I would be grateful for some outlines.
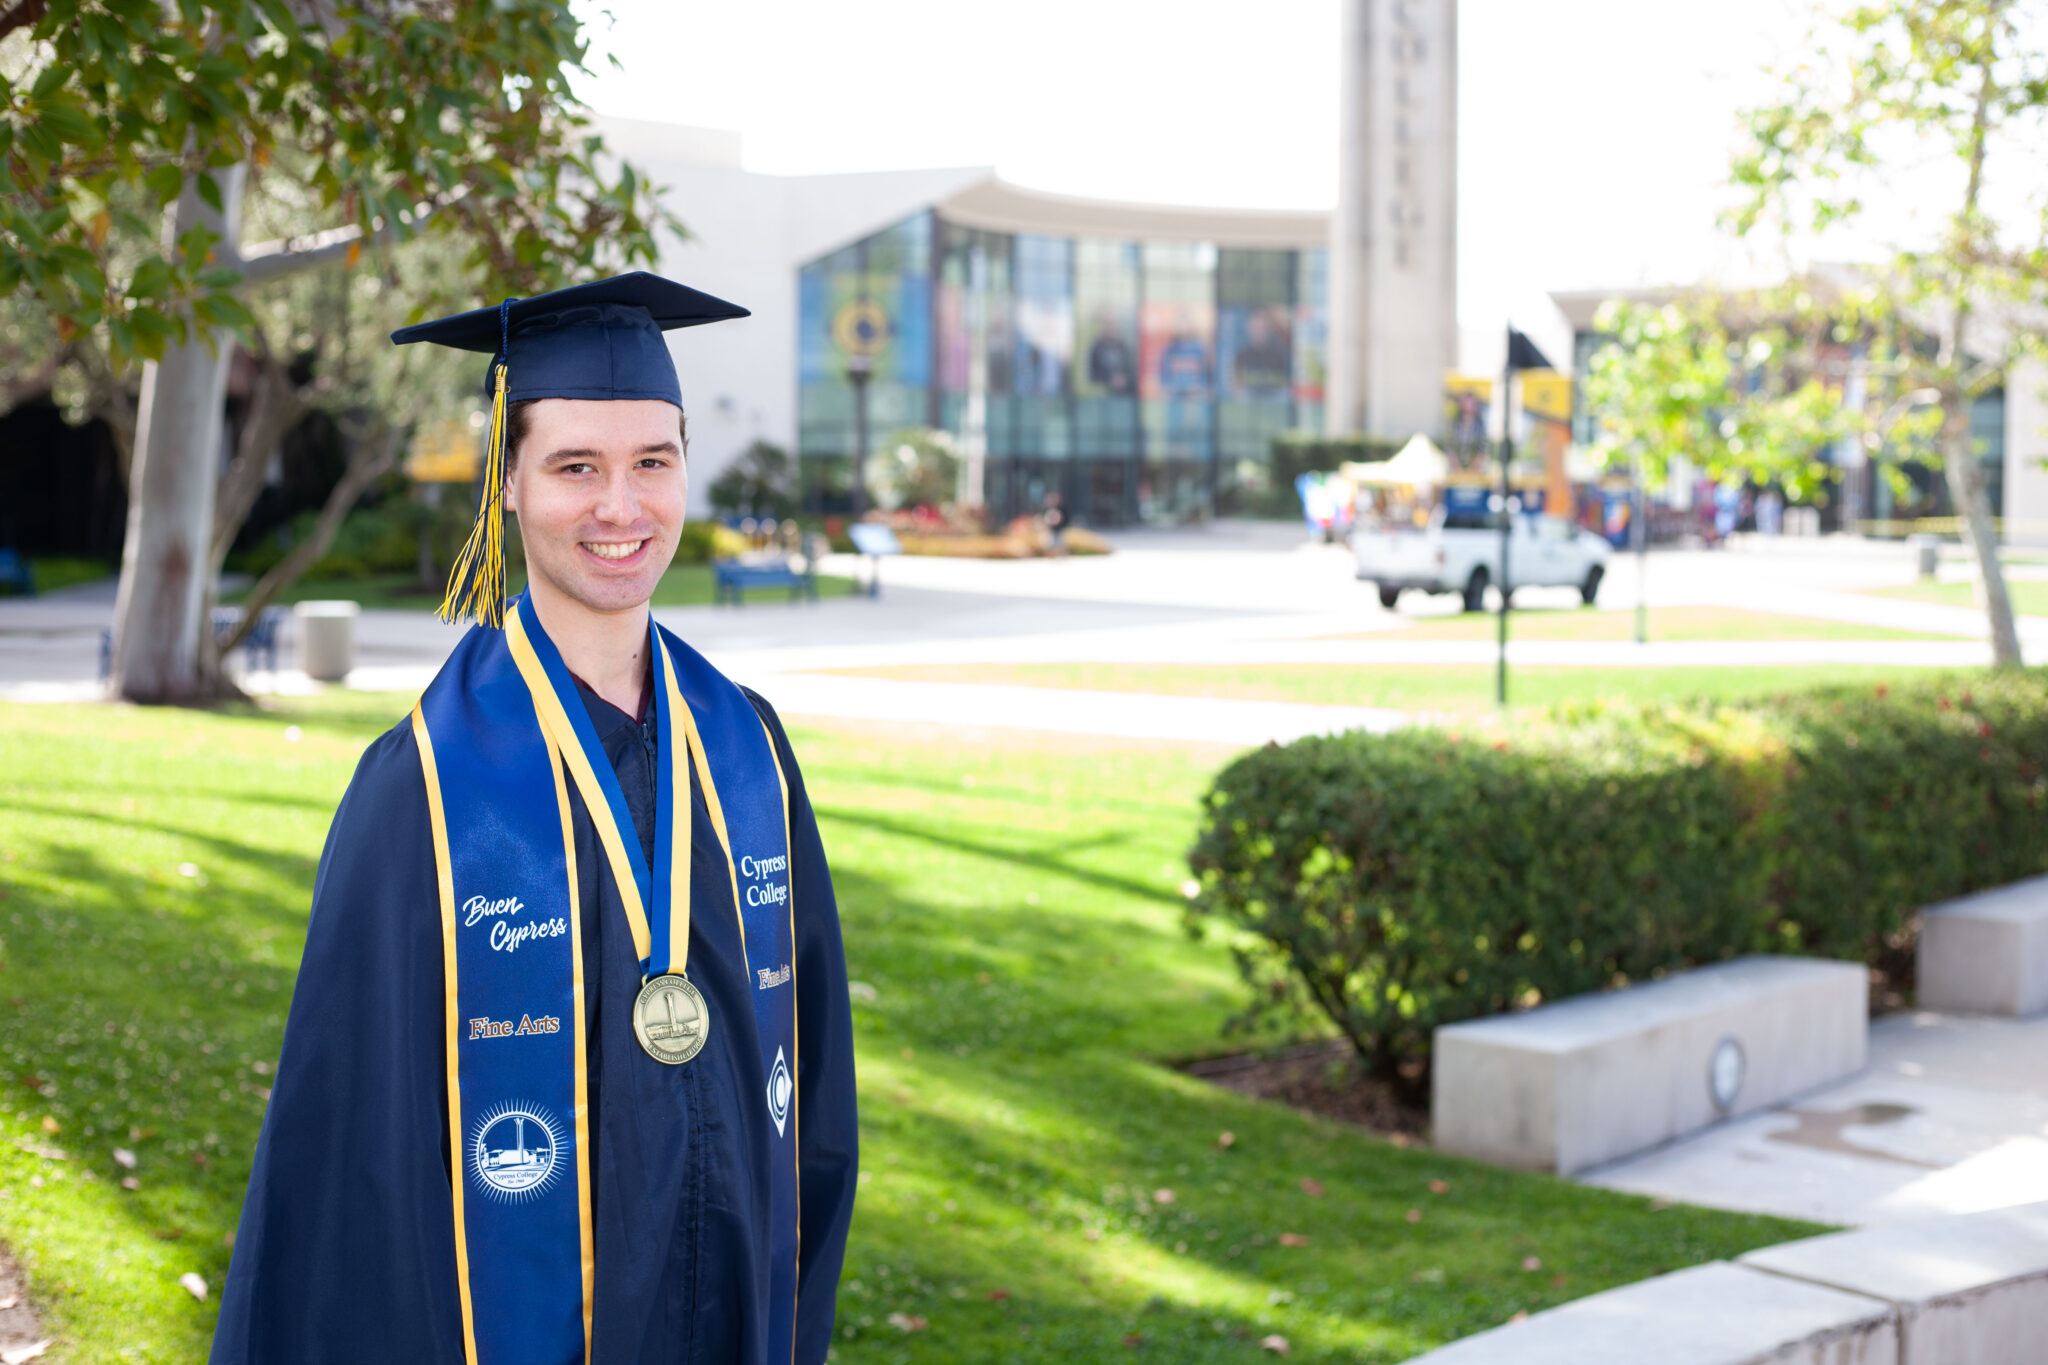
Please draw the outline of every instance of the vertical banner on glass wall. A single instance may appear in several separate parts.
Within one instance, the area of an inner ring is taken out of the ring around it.
[[[1215,323],[1214,306],[1204,302],[1146,301],[1141,310],[1140,396],[1164,403],[1164,449],[1153,453],[1171,456],[1206,457],[1212,364],[1211,347]]]
[[[1319,428],[1326,381],[1328,250],[1314,247],[1297,253],[1296,322],[1294,333],[1294,393],[1300,425]]]
[[[1229,398],[1286,398],[1290,391],[1293,355],[1293,321],[1291,308],[1284,301],[1253,307],[1226,307],[1219,312],[1217,341],[1222,392]]]
[[[1074,318],[1072,288],[1072,240],[1021,234],[1016,240],[1016,319],[1018,343],[1013,391],[1021,396],[1057,397],[1066,394],[1074,346]]]
[[[1493,384],[1492,377],[1449,374],[1444,379],[1446,444],[1456,467],[1469,468],[1484,462],[1489,450],[1489,410]]]

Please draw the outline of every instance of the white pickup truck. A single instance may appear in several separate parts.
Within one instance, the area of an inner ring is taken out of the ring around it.
[[[1352,534],[1357,579],[1376,583],[1382,605],[1392,610],[1402,591],[1413,588],[1433,593],[1459,592],[1465,611],[1484,611],[1486,590],[1501,583],[1500,513],[1476,511],[1449,511],[1441,505],[1433,511],[1426,527],[1361,527]],[[1554,516],[1515,514],[1508,547],[1510,591],[1530,586],[1576,586],[1586,604],[1595,602],[1610,549],[1603,538]]]

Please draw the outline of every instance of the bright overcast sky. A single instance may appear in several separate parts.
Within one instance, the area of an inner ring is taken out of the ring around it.
[[[982,164],[1023,185],[1091,196],[1233,206],[1326,207],[1335,201],[1337,0],[1038,0],[1029,6],[960,0],[608,0],[609,18],[586,0],[599,60],[585,96],[602,114],[740,130],[747,168],[777,174]],[[1799,47],[1807,10],[1801,0],[1463,0],[1460,22],[1460,317],[1467,327],[1493,329],[1507,313],[1540,325],[1546,290],[1689,280],[1734,269],[1737,254],[1715,227],[1738,109],[1767,90],[1759,66]],[[617,53],[624,71],[603,64],[603,52]]]

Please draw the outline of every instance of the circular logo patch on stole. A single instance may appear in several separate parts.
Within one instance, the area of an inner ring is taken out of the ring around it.
[[[562,1129],[559,1121],[542,1105],[512,1101],[492,1107],[477,1121],[470,1147],[471,1172],[483,1192],[503,1202],[518,1202],[540,1195],[553,1185],[562,1165]]]

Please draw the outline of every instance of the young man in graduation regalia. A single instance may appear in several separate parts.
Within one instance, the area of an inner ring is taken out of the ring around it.
[[[480,516],[443,610],[477,619],[409,717],[369,748],[336,815],[315,886],[308,941],[222,1303],[213,1364],[672,1365],[815,1365],[825,1359],[856,1180],[855,1094],[847,983],[831,881],[801,776],[775,712],[650,619],[649,597],[675,551],[687,490],[679,383],[662,331],[746,314],[745,310],[649,274],[632,274],[403,329],[394,342],[432,342],[491,354],[492,416]],[[519,515],[529,587],[504,601],[501,505]]]

